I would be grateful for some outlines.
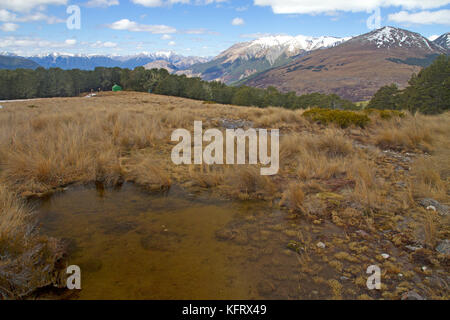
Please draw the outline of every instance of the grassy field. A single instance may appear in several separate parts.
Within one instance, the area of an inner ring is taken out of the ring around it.
[[[450,147],[450,113],[434,116],[412,115],[385,117],[376,112],[368,114],[371,122],[363,128],[351,126],[344,129],[332,124],[325,125],[314,122],[303,116],[304,109],[294,111],[278,108],[239,107],[143,93],[119,92],[102,94],[89,98],[57,98],[8,103],[0,111],[0,254],[7,258],[0,260],[0,292],[4,297],[24,296],[32,289],[60,280],[48,273],[64,255],[57,239],[45,238],[33,227],[36,221],[26,202],[28,198],[46,196],[71,184],[101,183],[110,187],[129,180],[151,191],[164,190],[175,184],[191,190],[209,190],[219,198],[254,199],[266,202],[270,206],[282,208],[288,215],[302,217],[317,225],[331,222],[349,234],[364,233],[369,241],[389,240],[399,250],[405,251],[411,263],[420,269],[422,261],[449,272],[448,256],[436,252],[435,246],[450,236],[449,217],[425,208],[419,203],[422,198],[430,198],[449,205]],[[203,165],[174,165],[170,159],[171,150],[176,143],[170,141],[170,133],[178,127],[192,131],[194,120],[203,120],[203,128],[218,128],[225,131],[224,123],[244,123],[255,128],[280,128],[280,170],[276,176],[260,176],[257,166]],[[389,276],[395,276],[402,267],[392,263],[385,266]],[[430,298],[448,298],[448,290],[430,291]],[[417,244],[424,248],[410,253],[404,246]],[[401,292],[387,294],[384,298],[398,298]]]

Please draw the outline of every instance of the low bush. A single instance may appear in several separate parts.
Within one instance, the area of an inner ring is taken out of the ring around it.
[[[365,114],[363,114],[351,111],[337,110],[318,108],[313,108],[303,113],[303,116],[313,121],[318,122],[325,125],[332,123],[338,124],[341,128],[346,128],[352,125],[357,126],[363,128],[370,122],[370,118]]]

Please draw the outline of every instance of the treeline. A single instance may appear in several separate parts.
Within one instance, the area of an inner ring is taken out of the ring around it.
[[[411,77],[409,84],[404,90],[400,90],[395,84],[385,86],[379,89],[368,104],[368,108],[385,109],[391,109],[398,110],[403,109],[412,112],[418,111],[425,114],[435,114],[444,112],[450,109],[450,56],[442,55],[435,60],[430,66],[421,70],[418,74]]]
[[[164,69],[155,69],[147,70],[142,67],[138,67],[133,70],[128,69],[99,67],[91,71],[75,69],[71,70],[64,70],[57,68],[46,69],[42,68],[32,69],[0,70],[0,100],[76,96],[94,90],[110,91],[113,85],[117,84],[126,90],[148,92],[165,95],[175,96],[220,103],[259,107],[276,106],[292,109],[304,108],[315,106],[336,109],[355,109],[356,107],[352,102],[345,100],[334,94],[328,95],[316,93],[298,96],[294,92],[282,93],[273,87],[262,89],[244,86],[238,87],[233,87],[217,82],[207,82],[197,78],[189,78],[183,75],[171,75]]]

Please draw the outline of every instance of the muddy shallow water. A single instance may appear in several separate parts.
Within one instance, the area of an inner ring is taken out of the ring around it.
[[[126,184],[118,189],[102,189],[75,187],[53,196],[39,205],[38,211],[42,233],[64,239],[69,243],[69,265],[78,265],[81,269],[81,290],[60,296],[75,299],[284,299],[355,298],[364,293],[376,298],[381,296],[376,293],[368,291],[365,284],[367,266],[374,263],[377,248],[363,241],[354,242],[366,248],[356,254],[348,249],[346,232],[329,222],[317,226],[303,219],[293,218],[286,212],[270,208],[267,203],[260,202],[224,201],[214,200],[206,194],[191,194],[176,187],[164,194],[150,194],[131,184]],[[318,241],[326,243],[326,248],[317,248]],[[41,298],[59,298],[45,295]],[[342,257],[340,262],[336,257]]]

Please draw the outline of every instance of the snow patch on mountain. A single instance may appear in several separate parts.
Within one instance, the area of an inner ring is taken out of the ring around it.
[[[225,62],[233,62],[238,59],[242,59],[246,60],[256,58],[266,58],[272,65],[283,53],[288,57],[294,56],[304,52],[331,47],[346,41],[350,39],[350,37],[344,38],[340,38],[324,36],[318,37],[310,37],[301,35],[295,36],[288,36],[281,35],[277,36],[273,36],[263,37],[252,41],[239,43],[234,45],[216,57],[216,59],[222,58],[226,58]]]
[[[396,47],[417,48],[421,48],[429,51],[433,51],[436,49],[431,41],[430,41],[421,35],[420,34],[397,28],[387,26],[377,30],[372,31],[366,35],[362,36],[366,40],[375,44],[379,48],[392,48]]]

